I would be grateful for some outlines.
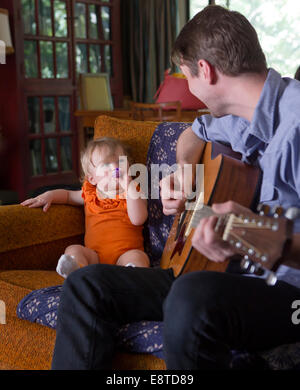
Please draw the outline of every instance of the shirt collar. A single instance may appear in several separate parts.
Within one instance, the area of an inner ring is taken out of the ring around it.
[[[274,127],[276,101],[278,97],[278,92],[280,87],[281,79],[281,75],[277,72],[274,69],[270,68],[259,100],[254,112],[254,115],[249,129],[249,133],[255,136],[264,142],[269,143],[274,134]]]

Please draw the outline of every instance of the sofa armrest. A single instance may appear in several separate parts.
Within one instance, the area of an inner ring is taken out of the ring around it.
[[[84,231],[84,214],[83,207],[64,205],[52,205],[48,211],[44,213],[41,208],[30,208],[19,205],[0,206],[0,269],[55,269],[59,256],[63,253],[66,246],[77,243],[82,244]]]

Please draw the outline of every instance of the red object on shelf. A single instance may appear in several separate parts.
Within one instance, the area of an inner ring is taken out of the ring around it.
[[[169,74],[169,70],[165,70],[165,77],[163,81],[159,87],[154,97],[156,103],[159,103],[173,101],[181,101],[181,108],[184,110],[194,110],[207,108],[206,105],[190,92],[188,85],[187,79],[180,75],[179,77],[175,75]]]

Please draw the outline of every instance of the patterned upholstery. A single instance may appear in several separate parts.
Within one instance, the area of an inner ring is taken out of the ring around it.
[[[132,155],[134,161],[140,163],[146,163],[146,157],[151,137],[157,125],[157,122],[144,122],[129,120],[119,119],[106,116],[98,116],[95,122],[94,138],[97,138],[107,136],[112,136],[121,140],[127,144],[130,148]]]
[[[128,351],[139,353],[149,353],[163,359],[163,351],[162,332],[163,322],[144,321],[125,325],[117,333],[119,348]],[[262,368],[283,369],[300,368],[300,343],[298,344],[281,346],[272,350],[262,352],[258,355],[250,354],[243,351],[232,351],[232,368]],[[56,327],[57,313],[60,298],[61,286],[55,286],[33,291],[20,302],[17,309],[17,315],[22,318],[54,328]],[[149,218],[144,230],[145,242],[145,249],[149,256],[153,267],[159,266],[160,258],[174,218],[163,215],[160,199],[153,199],[149,197],[148,206]],[[182,131],[188,127],[187,123],[172,123],[159,124],[151,139],[147,159],[147,165],[149,174],[151,164],[167,164],[171,166],[176,163],[176,146],[177,140]],[[150,173],[149,176],[149,191],[151,191]]]
[[[44,269],[51,270],[55,269],[57,259],[67,246],[73,244],[83,242],[84,226],[84,217],[83,210],[79,207],[67,205],[52,205],[48,212],[44,213],[41,208],[34,209],[18,205],[0,206],[1,235],[0,233],[0,270],[33,269]]]
[[[151,199],[151,190],[157,189],[152,187],[158,182],[151,183],[151,166],[154,164],[167,167],[176,164],[176,146],[179,135],[190,125],[186,123],[181,123],[167,122],[159,125],[153,134],[149,147],[147,159],[148,177],[148,189],[149,193],[148,202],[148,222],[145,227],[144,231],[145,243],[145,249],[149,256],[152,266],[159,266],[161,256],[173,222],[174,218],[173,216],[165,216],[162,211],[162,204],[160,199]],[[165,171],[160,170],[159,175],[159,180],[169,172],[165,170]]]

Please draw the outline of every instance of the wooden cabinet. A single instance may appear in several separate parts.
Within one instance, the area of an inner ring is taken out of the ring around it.
[[[1,188],[18,191],[20,200],[25,198],[30,191],[42,186],[46,186],[77,183],[79,173],[78,148],[78,132],[76,119],[73,114],[79,107],[79,99],[77,86],[79,73],[96,73],[105,72],[109,74],[114,107],[121,106],[123,100],[120,22],[120,0],[2,0],[0,6],[9,10],[15,54],[8,56],[6,65],[0,65],[0,124],[3,128],[5,147],[0,160],[6,162],[1,168]]]

